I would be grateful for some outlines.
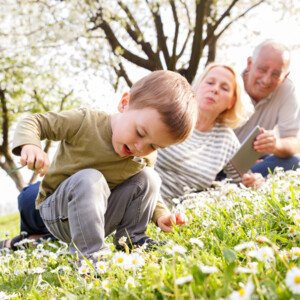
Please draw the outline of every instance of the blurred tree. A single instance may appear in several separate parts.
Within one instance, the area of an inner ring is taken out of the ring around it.
[[[284,17],[297,15],[300,6],[298,0],[282,0],[278,1],[264,0],[89,0],[66,0],[62,1],[54,0],[0,0],[0,99],[1,103],[0,116],[0,166],[14,181],[19,190],[25,184],[20,172],[8,173],[17,166],[10,150],[10,132],[14,123],[21,114],[26,113],[66,109],[79,104],[76,100],[83,97],[78,92],[79,85],[83,93],[91,77],[101,77],[116,89],[124,84],[130,87],[143,70],[147,72],[159,69],[167,69],[179,72],[192,82],[198,70],[215,59],[217,50],[227,48],[221,37],[237,26],[241,29],[241,35],[236,37],[236,46],[244,38],[256,33],[247,28],[247,16],[253,17],[258,6],[264,5],[270,13],[282,11]]]
[[[39,40],[34,34],[46,26],[45,21],[51,18],[51,14],[47,13],[48,17],[38,11],[33,12],[29,10],[29,6],[23,7],[18,5],[17,1],[10,1],[6,2],[0,2],[1,6],[0,13],[0,111],[0,166],[14,182],[18,190],[19,190],[29,183],[25,181],[20,171],[16,171],[18,165],[15,157],[12,155],[10,147],[12,141],[10,133],[15,121],[24,113],[46,112],[44,111],[54,110],[58,111],[69,108],[79,103],[71,88],[63,84],[62,79],[66,73],[61,62],[54,62],[53,57],[49,56],[49,50],[45,51],[49,44],[42,43],[44,48],[39,45]],[[47,153],[51,145],[48,140],[44,144],[44,149]],[[39,22],[34,22],[34,16],[41,18],[41,14],[45,18]],[[32,182],[37,178],[34,173],[29,181]]]
[[[232,26],[235,22],[266,1],[262,0],[251,1],[245,0],[218,1],[214,0],[192,0],[188,1],[176,0],[162,0],[128,1],[124,0],[112,1],[101,0],[88,2],[94,16],[90,17],[91,25],[90,31],[102,31],[115,57],[115,63],[113,67],[118,79],[122,76],[128,85],[132,84],[130,77],[124,66],[124,59],[129,62],[141,68],[151,71],[159,69],[167,69],[178,72],[185,76],[189,82],[193,81],[201,61],[205,64],[214,60],[216,55],[217,43],[222,34]]]
[[[79,103],[72,95],[72,90],[66,92],[60,88],[55,87],[55,81],[51,74],[33,74],[29,72],[35,69],[32,64],[27,64],[23,60],[22,65],[18,65],[15,61],[6,59],[6,61],[0,59],[0,89],[0,122],[1,126],[0,131],[0,166],[15,183],[16,186],[20,191],[26,184],[20,172],[14,172],[18,167],[11,152],[10,147],[11,142],[10,135],[10,129],[14,122],[21,114],[25,113],[46,112],[44,111],[54,110],[58,111],[69,108]],[[51,141],[45,141],[44,150],[46,153],[50,149]],[[29,182],[32,182],[37,178],[34,172]],[[27,72],[25,67],[27,65]]]

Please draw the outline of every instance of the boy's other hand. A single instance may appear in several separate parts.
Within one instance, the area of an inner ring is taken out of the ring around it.
[[[47,173],[49,166],[49,162],[48,155],[43,150],[38,147],[34,145],[25,145],[23,146],[22,146],[20,163],[23,166],[27,165],[28,169],[34,170],[35,172],[41,176],[43,176]]]
[[[157,223],[160,228],[164,231],[167,232],[171,232],[172,230],[173,225],[184,225],[188,222],[187,221],[186,215],[180,212],[175,212],[177,213],[161,216],[162,217],[158,218]]]

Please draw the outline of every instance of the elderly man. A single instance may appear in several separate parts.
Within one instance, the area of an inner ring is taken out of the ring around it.
[[[247,67],[243,74],[244,85],[245,89],[251,98],[255,108],[255,112],[245,125],[235,130],[237,136],[241,143],[253,128],[257,125],[261,126],[261,132],[254,143],[253,147],[258,152],[262,154],[262,160],[254,165],[250,170],[260,173],[265,176],[277,166],[283,167],[286,170],[297,168],[300,158],[294,154],[300,153],[300,140],[299,136],[300,126],[300,104],[296,94],[294,85],[288,77],[290,61],[290,52],[285,46],[272,40],[266,40],[255,48],[253,55],[247,59]]]

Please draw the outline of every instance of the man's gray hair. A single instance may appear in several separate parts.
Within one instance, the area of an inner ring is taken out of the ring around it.
[[[290,51],[288,47],[287,46],[272,39],[267,39],[258,45],[254,50],[252,56],[252,60],[255,61],[259,55],[259,54],[262,49],[267,47],[272,48],[275,50],[276,50],[281,53],[284,61],[286,65],[286,71],[290,70],[289,69],[290,63]]]

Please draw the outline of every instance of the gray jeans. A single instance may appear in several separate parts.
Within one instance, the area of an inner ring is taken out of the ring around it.
[[[85,169],[76,173],[61,183],[54,193],[43,201],[40,207],[40,214],[48,230],[57,238],[69,244],[72,253],[77,249],[86,256],[105,248],[104,238],[116,230],[115,237],[115,243],[123,236],[128,237],[133,243],[145,236],[145,232],[153,214],[159,194],[160,184],[160,179],[156,172],[151,168],[147,167],[136,175],[128,179],[113,189],[111,191],[102,173],[94,169]]]

